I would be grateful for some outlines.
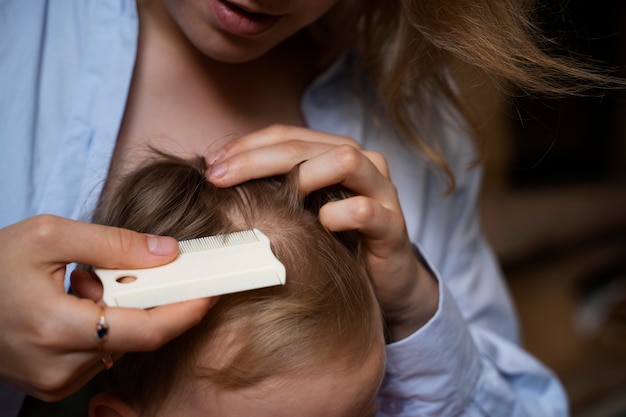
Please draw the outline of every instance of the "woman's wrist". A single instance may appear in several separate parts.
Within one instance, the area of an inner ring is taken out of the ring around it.
[[[421,260],[416,260],[417,266],[415,284],[407,294],[404,303],[392,312],[387,312],[387,329],[389,342],[396,342],[408,337],[417,331],[422,327],[434,316],[437,311],[439,302],[439,293],[438,282],[430,270],[425,266]]]

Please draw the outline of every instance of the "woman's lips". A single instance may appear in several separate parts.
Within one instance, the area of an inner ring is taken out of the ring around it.
[[[240,36],[249,37],[255,36],[267,31],[279,21],[282,15],[274,15],[262,13],[256,13],[248,11],[230,2],[223,0],[209,0],[214,15],[221,29],[231,34]]]

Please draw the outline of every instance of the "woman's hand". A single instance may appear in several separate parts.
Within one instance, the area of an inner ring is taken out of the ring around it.
[[[89,299],[82,299],[65,293],[64,278],[67,264],[73,262],[112,268],[134,268],[156,266],[171,261],[179,251],[176,242],[173,238],[150,236],[122,229],[78,222],[49,215],[42,215],[25,220],[0,230],[0,381],[46,401],[59,400],[74,392],[105,367],[104,358],[111,354],[114,360],[127,351],[153,350],[198,322],[212,305],[211,298],[169,305],[147,310],[104,307]],[[100,315],[105,317],[109,329],[107,337],[101,340],[95,335]],[[85,291],[97,298],[98,292],[93,286],[83,285]]]
[[[438,308],[438,291],[436,281],[416,257],[409,239],[395,186],[391,182],[385,158],[379,153],[363,150],[357,142],[348,138],[297,127],[276,125],[231,141],[218,151],[206,156],[210,166],[207,174],[208,180],[218,186],[230,186],[252,179],[287,173],[300,163],[299,184],[303,194],[335,184],[341,184],[357,195],[348,199],[327,203],[320,211],[320,221],[332,231],[357,230],[363,235],[367,252],[366,261],[379,302],[384,311],[392,339],[399,340],[411,334],[427,322]]]

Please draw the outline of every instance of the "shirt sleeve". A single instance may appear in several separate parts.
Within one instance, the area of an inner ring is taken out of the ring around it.
[[[484,328],[468,324],[461,314],[446,285],[440,282],[440,300],[438,312],[422,329],[405,339],[387,346],[387,370],[379,393],[378,406],[378,417],[453,416],[466,416],[519,417],[568,416],[567,403],[562,387],[553,374],[516,344]]]
[[[439,304],[437,312],[426,325],[407,338],[387,345],[387,369],[379,394],[377,415],[381,417],[450,416],[531,417],[568,416],[568,404],[564,390],[555,375],[521,347],[518,340],[517,321],[509,294],[496,259],[482,235],[477,210],[477,198],[480,188],[481,173],[479,167],[465,172],[454,194],[446,198],[445,206],[434,207],[438,213],[446,213],[447,219],[439,224],[437,244],[428,246],[428,242],[419,242],[418,248],[439,283]],[[430,258],[428,251],[437,248],[435,256]],[[448,229],[442,230],[442,224],[449,224]]]

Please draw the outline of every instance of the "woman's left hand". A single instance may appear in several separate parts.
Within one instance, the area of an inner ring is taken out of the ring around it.
[[[303,194],[335,184],[340,184],[352,191],[356,196],[342,200],[328,203],[320,209],[320,219],[323,225],[332,231],[357,230],[363,235],[366,249],[366,261],[379,302],[384,311],[392,339],[399,340],[413,333],[428,321],[436,311],[438,303],[437,283],[428,270],[416,257],[409,239],[396,188],[391,181],[386,160],[380,153],[365,150],[353,139],[294,126],[276,125],[232,140],[219,150],[207,156],[209,167],[207,178],[216,186],[227,187],[252,179],[287,173],[300,163],[299,186]]]

